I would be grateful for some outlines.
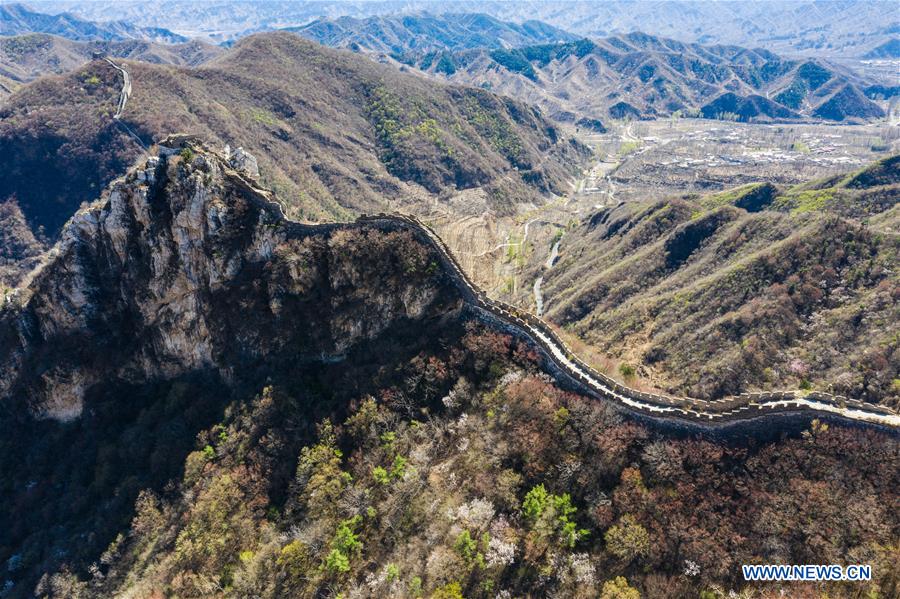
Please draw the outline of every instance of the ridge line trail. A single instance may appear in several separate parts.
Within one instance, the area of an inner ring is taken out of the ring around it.
[[[468,297],[468,301],[475,308],[524,334],[547,353],[548,357],[564,375],[587,391],[588,395],[607,400],[638,412],[665,420],[672,418],[690,421],[704,427],[719,422],[726,423],[732,418],[751,421],[770,415],[787,417],[806,408],[820,413],[836,415],[854,421],[884,426],[900,431],[900,413],[882,406],[867,405],[863,402],[820,392],[818,397],[807,397],[794,391],[750,393],[731,398],[706,401],[683,397],[674,397],[642,392],[618,383],[581,360],[546,322],[503,302],[492,299],[468,277],[452,252],[434,230],[412,215],[382,213],[377,215],[359,217],[356,222],[368,220],[383,220],[405,223],[419,231],[443,259],[447,268],[445,272]],[[252,190],[284,221],[301,224],[286,217],[280,203],[271,193],[258,187],[256,182],[229,168],[228,173],[241,181]],[[713,406],[728,404],[731,409],[705,410],[701,405]],[[741,406],[733,403],[739,398],[746,400]]]
[[[117,110],[113,118],[119,120],[121,117],[132,92],[132,84],[130,75],[126,69],[118,65],[108,57],[104,59],[105,61],[123,74],[123,86],[121,91]]]
[[[112,117],[125,132],[137,142],[145,153],[149,152],[147,146],[133,130],[121,120],[128,101],[132,93],[132,79],[129,72],[122,66],[119,65],[109,58],[105,56],[104,61],[123,74],[123,85],[121,90],[116,112]]]
[[[842,416],[850,420],[873,423],[895,428],[900,427],[900,415],[888,409],[887,412],[867,411],[862,403],[857,407],[837,405],[806,397],[795,392],[776,397],[781,392],[763,392],[758,395],[771,397],[758,400],[750,399],[749,403],[721,412],[698,411],[695,404],[701,402],[687,397],[679,398],[660,396],[666,399],[665,403],[652,403],[647,400],[652,394],[643,393],[616,383],[585,363],[572,352],[562,340],[554,339],[555,335],[526,321],[515,307],[489,299],[487,295],[469,280],[456,261],[453,255],[435,232],[412,216],[402,215],[379,215],[374,218],[398,218],[419,228],[445,258],[450,268],[450,275],[473,295],[476,305],[512,324],[530,336],[547,350],[557,364],[572,377],[600,396],[641,412],[654,414],[663,419],[672,416],[695,417],[698,422],[712,423],[714,419],[735,416],[756,406],[758,413],[749,420],[765,415],[766,409],[781,408],[789,412],[804,407],[820,412]],[[706,401],[711,405],[725,403],[727,399]]]

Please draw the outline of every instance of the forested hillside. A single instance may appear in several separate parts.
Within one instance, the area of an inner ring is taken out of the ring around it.
[[[247,37],[227,53],[195,69],[126,61],[134,89],[122,121],[148,145],[171,132],[193,133],[220,145],[244,146],[257,156],[265,183],[279,192],[293,217],[314,220],[346,219],[362,211],[373,212],[403,203],[413,212],[428,202],[442,201],[457,190],[483,188],[497,212],[512,211],[519,202],[540,202],[549,191],[561,191],[587,150],[566,138],[532,108],[482,90],[439,85],[352,54],[323,48],[288,32]],[[104,61],[96,61],[63,77],[42,79],[12,95],[0,109],[0,200],[15,200],[32,226],[53,235],[82,202],[92,200],[101,188],[144,150],[113,118],[123,76]]]

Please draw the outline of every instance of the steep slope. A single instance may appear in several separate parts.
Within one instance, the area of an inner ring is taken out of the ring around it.
[[[745,122],[762,119],[783,119],[798,118],[798,114],[780,105],[761,96],[753,95],[746,97],[740,97],[733,93],[727,92],[701,108],[701,114],[706,118],[733,118],[739,121]]]
[[[885,116],[885,111],[873,103],[858,89],[850,84],[842,88],[814,110],[813,115],[828,120],[842,120],[848,116],[853,116],[863,118],[880,118]]]
[[[786,59],[763,49],[689,44],[636,32],[615,37],[494,50],[467,50],[442,54],[439,61],[428,55],[411,63],[436,77],[488,88],[536,104],[559,120],[622,118],[628,116],[651,117],[676,113],[705,116],[736,115],[742,120],[817,118],[833,120],[880,118],[882,109],[859,91],[874,83],[841,67],[819,61]],[[818,111],[836,95],[854,94],[854,101],[837,101]]]
[[[506,48],[573,40],[577,37],[562,30],[537,21],[525,21],[520,24],[500,21],[485,14],[471,13],[446,13],[438,16],[429,14],[400,16],[388,15],[360,19],[346,16],[335,19],[319,19],[301,27],[286,28],[323,45],[365,51],[392,54],[402,61],[408,61],[434,51],[479,48]]]
[[[30,270],[36,266],[41,254],[46,250],[46,245],[39,239],[35,237],[18,206],[12,202],[6,202],[0,205],[0,293],[6,294],[7,288],[15,287]]]
[[[213,154],[186,150],[160,160],[153,158],[76,215],[28,288],[6,299],[0,319],[0,393],[4,423],[21,422],[25,436],[55,431],[48,437],[75,442],[86,452],[72,460],[84,469],[86,456],[97,449],[97,426],[118,426],[143,405],[164,388],[179,396],[183,415],[174,420],[170,408],[156,413],[159,437],[159,454],[149,459],[151,446],[133,447],[142,458],[132,466],[116,460],[108,465],[120,474],[130,471],[144,481],[175,475],[176,462],[163,463],[189,447],[194,434],[182,429],[207,422],[222,409],[221,399],[248,382],[256,388],[267,380],[299,380],[318,371],[324,395],[341,395],[325,371],[346,372],[351,361],[361,378],[378,370],[378,355],[418,351],[423,323],[453,311],[457,299],[425,247],[406,231],[360,226],[311,229],[285,224],[275,204]],[[17,554],[27,563],[50,563],[73,550],[80,531],[95,530],[104,544],[112,540],[113,520],[122,516],[120,499],[99,512],[91,504],[116,485],[133,502],[133,493],[109,472],[98,480],[63,484],[81,499],[57,511],[49,478],[33,491],[48,500],[45,516],[15,525],[4,510],[0,549],[8,560],[10,547],[54,522],[67,530],[53,542],[62,554],[45,544]],[[3,493],[15,492],[12,474],[31,476],[3,459]],[[76,422],[74,428],[43,424],[34,418]],[[123,407],[113,398],[131,392],[137,403]],[[325,408],[310,393],[312,411]],[[44,456],[62,456],[60,445]],[[3,434],[3,444],[14,442],[14,436]],[[48,477],[57,467],[45,461]]]
[[[122,121],[147,142],[172,131],[198,134],[223,146],[242,144],[258,158],[264,181],[279,192],[294,218],[341,220],[361,211],[375,212],[394,202],[406,202],[413,211],[430,202],[442,202],[458,190],[482,189],[493,211],[512,214],[520,203],[541,203],[544,193],[565,189],[570,172],[584,156],[585,149],[564,138],[531,107],[478,90],[438,85],[345,52],[325,49],[288,32],[247,37],[220,58],[194,69],[127,62],[134,88]],[[142,149],[112,119],[122,75],[106,63],[95,62],[65,77],[41,79],[15,94],[0,111],[0,199],[14,196],[31,224],[53,234],[81,202],[87,200]],[[39,168],[45,175],[37,182],[22,176]]]
[[[197,370],[218,371],[222,377],[237,375],[232,366],[241,362],[251,372],[265,365],[266,355],[287,346],[306,347],[311,356],[339,356],[357,341],[376,336],[395,319],[420,318],[443,294],[433,261],[407,234],[335,226],[313,231],[284,223],[279,208],[214,154],[185,147],[180,153],[150,158],[143,169],[112,185],[102,199],[79,210],[27,288],[15,291],[6,309],[0,387],[7,409],[27,409],[31,414],[65,420],[81,415],[85,392],[111,378],[138,380],[178,376]],[[374,304],[354,292],[340,301],[324,296],[297,297],[321,277],[331,277],[331,287],[361,282],[359,268],[373,267],[372,275],[387,263],[356,264],[353,244],[371,235],[366,251],[373,252],[379,234],[391,239],[392,257],[406,274],[401,288],[384,288],[396,303]],[[298,309],[310,311],[302,318],[318,323],[302,329],[278,325],[278,318]],[[253,306],[252,311],[275,319],[265,325],[237,317],[240,312]],[[308,256],[309,264],[272,263],[279,255]],[[341,301],[348,301],[346,314],[314,315],[316,310],[339,311]],[[259,298],[249,291],[271,276]],[[79,362],[77,372],[68,369],[75,361]],[[40,365],[55,364],[51,373]],[[381,324],[360,321],[372,317]]]
[[[22,4],[2,4],[0,8],[0,35],[11,36],[32,33],[42,33],[55,35],[75,40],[114,40],[137,39],[168,43],[187,43],[188,39],[165,29],[150,27],[137,27],[126,21],[96,23],[81,19],[69,13],[47,14],[34,11]]]
[[[144,40],[110,41],[75,41],[47,34],[39,33],[0,38],[0,74],[13,85],[0,86],[0,100],[19,86],[46,74],[61,74],[75,69],[89,62],[98,55],[103,55],[158,64],[171,64],[183,66],[194,66],[204,63],[220,53],[223,49],[197,41],[175,44],[160,44]]]
[[[749,591],[739,572],[741,562],[799,562],[864,554],[875,575],[865,592],[894,592],[895,492],[899,470],[897,439],[882,433],[811,422],[801,439],[795,425],[771,426],[753,442],[667,437],[549,383],[532,350],[510,337],[461,318],[460,301],[437,256],[408,229],[376,223],[310,227],[283,221],[274,197],[234,168],[239,165],[184,137],[112,185],[102,199],[80,210],[27,290],[7,301],[0,314],[0,498],[0,564],[6,597],[178,597],[407,596],[492,597],[496,594],[618,597],[638,590],[646,597],[691,597],[712,586]],[[804,526],[771,527],[778,517]],[[828,588],[838,598],[846,585]]]
[[[898,383],[898,294],[900,282],[896,268],[900,246],[896,235],[900,192],[897,157],[891,157],[857,173],[786,190],[762,183],[703,198],[625,205],[601,211],[564,236],[559,251],[561,258],[551,271],[542,273],[547,318],[571,329],[596,348],[665,389],[710,398],[752,389],[827,388],[895,406],[900,402]]]

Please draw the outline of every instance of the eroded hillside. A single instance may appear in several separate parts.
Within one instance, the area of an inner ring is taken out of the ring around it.
[[[891,157],[855,173],[789,188],[757,183],[714,195],[662,201],[629,203],[599,211],[562,237],[557,265],[543,273],[548,318],[578,334],[591,345],[616,358],[613,370],[641,375],[659,387],[708,399],[756,388],[818,388],[897,406],[898,402],[898,275],[897,206],[899,202],[897,157]]]
[[[596,40],[588,39],[515,48],[481,49],[439,52],[422,56],[414,52],[392,58],[443,79],[484,87],[539,106],[555,119],[601,132],[607,119],[655,118],[675,114],[685,114],[717,119],[764,122],[810,118],[837,121],[882,118],[886,111],[872,99],[887,100],[897,92],[838,65],[814,60],[799,60],[782,57],[762,48],[692,44],[635,32]]]

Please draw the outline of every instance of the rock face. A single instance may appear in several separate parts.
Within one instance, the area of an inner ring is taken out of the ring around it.
[[[0,310],[0,399],[9,408],[38,418],[77,419],[92,388],[112,380],[132,382],[163,380],[192,372],[213,371],[226,380],[264,376],[290,361],[338,360],[358,343],[375,338],[388,329],[450,310],[459,299],[434,266],[434,256],[407,230],[371,225],[305,226],[285,221],[277,203],[244,176],[258,174],[254,158],[239,149],[228,160],[192,142],[189,150],[153,157],[108,188],[102,199],[75,214],[29,286]]]

